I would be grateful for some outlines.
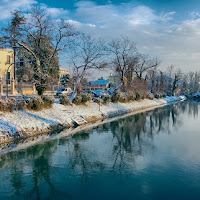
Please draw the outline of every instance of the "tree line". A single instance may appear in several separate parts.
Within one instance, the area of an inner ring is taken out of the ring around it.
[[[167,90],[174,92],[177,86],[177,82],[182,81],[184,85],[184,89],[186,93],[194,92],[199,90],[199,73],[191,73],[181,76],[181,73],[174,73],[173,81],[168,87],[162,79],[166,73],[171,77],[170,68],[167,73],[157,69],[161,62],[158,58],[145,54],[139,52],[134,42],[123,36],[108,41],[77,31],[75,27],[67,21],[60,19],[53,19],[43,10],[37,6],[33,6],[29,14],[25,14],[18,10],[13,12],[8,26],[1,31],[0,43],[2,47],[9,47],[14,49],[17,57],[21,60],[28,60],[33,61],[25,67],[22,63],[22,67],[17,70],[19,81],[25,78],[35,82],[37,93],[42,96],[47,88],[49,81],[58,80],[59,76],[59,53],[62,51],[65,58],[69,59],[74,69],[74,74],[75,78],[74,89],[70,99],[72,101],[79,91],[78,88],[84,78],[86,73],[92,69],[100,69],[109,68],[115,71],[120,77],[119,85],[115,89],[125,92],[131,89],[135,83],[133,77],[139,81],[145,80],[151,83],[150,89],[152,93],[159,92],[167,92]],[[157,78],[160,75],[161,78],[158,82]]]

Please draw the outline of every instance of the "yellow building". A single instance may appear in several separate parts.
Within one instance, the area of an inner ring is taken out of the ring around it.
[[[5,81],[8,80],[8,84],[10,84],[11,79],[14,78],[14,65],[9,66],[14,62],[14,54],[13,50],[10,49],[0,48],[0,77],[1,77],[3,82],[7,82]]]
[[[64,78],[62,77],[66,75],[69,74],[69,70],[65,69],[59,69],[59,77],[62,78]]]

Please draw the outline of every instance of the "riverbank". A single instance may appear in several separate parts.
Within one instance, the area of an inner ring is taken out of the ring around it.
[[[163,99],[158,99],[150,100],[146,99],[144,100],[125,103],[109,103],[105,105],[101,104],[99,107],[99,104],[91,102],[86,105],[78,105],[66,106],[56,103],[54,103],[53,107],[49,109],[38,111],[33,111],[25,110],[15,111],[11,113],[0,113],[0,144],[18,141],[18,140],[28,138],[36,135],[40,135],[44,133],[49,133],[66,129],[74,126],[74,123],[86,124],[93,123],[97,121],[116,116],[121,116],[130,113],[141,111],[141,112],[146,109],[154,109],[154,108],[166,105],[169,103],[180,101],[181,99],[177,97],[167,97]]]

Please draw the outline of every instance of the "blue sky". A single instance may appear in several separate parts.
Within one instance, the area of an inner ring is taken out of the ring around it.
[[[0,27],[6,25],[10,18],[10,12],[16,9],[22,10],[24,12],[29,12],[31,4],[38,4],[49,12],[55,18],[62,18],[74,24],[79,30],[92,34],[107,38],[113,38],[122,35],[126,35],[132,40],[136,42],[139,50],[145,53],[150,53],[151,55],[159,57],[162,62],[161,67],[163,69],[172,64],[186,72],[192,70],[200,70],[200,0],[125,0],[93,0],[89,1],[69,0],[0,0]]]

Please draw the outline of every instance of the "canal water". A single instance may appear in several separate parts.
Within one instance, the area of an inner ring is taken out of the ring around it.
[[[200,103],[189,101],[156,109],[152,111],[131,116],[101,125],[92,129],[78,133],[71,137],[67,137],[54,140],[35,145],[22,150],[0,155],[0,199],[58,199],[103,200],[112,199],[119,200],[157,199],[161,200],[168,199],[179,199],[183,200],[200,199]]]

